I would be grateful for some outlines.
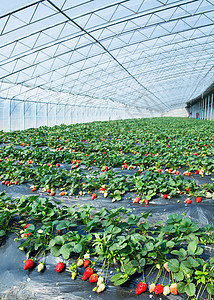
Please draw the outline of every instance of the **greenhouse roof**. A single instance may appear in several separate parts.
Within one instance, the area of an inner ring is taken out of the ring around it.
[[[166,111],[176,108],[185,107],[186,103],[200,94],[213,83],[214,73],[214,0],[119,0],[26,0],[12,1],[0,0],[1,7],[0,12],[0,97],[4,99],[15,99],[23,101],[87,104],[100,103],[100,105],[126,105],[160,111]]]

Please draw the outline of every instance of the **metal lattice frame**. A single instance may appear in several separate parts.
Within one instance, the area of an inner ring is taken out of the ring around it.
[[[102,107],[121,107],[129,106],[163,112],[175,108],[184,107],[186,102],[195,97],[208,87],[213,82],[214,74],[214,0],[120,0],[40,0],[34,1],[20,0],[18,1],[5,1],[4,10],[0,19],[0,82],[1,98],[40,103],[44,102],[73,105],[80,105]]]

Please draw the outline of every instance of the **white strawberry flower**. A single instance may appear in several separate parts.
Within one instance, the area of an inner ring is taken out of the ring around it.
[[[90,259],[90,254],[88,253],[87,252],[84,256],[85,261],[86,259]]]

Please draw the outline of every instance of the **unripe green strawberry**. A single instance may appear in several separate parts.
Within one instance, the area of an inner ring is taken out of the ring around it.
[[[77,262],[77,267],[81,267],[84,263],[83,259],[79,259]]]
[[[45,266],[45,264],[40,262],[37,268],[38,272],[42,272],[44,270]]]
[[[72,280],[76,280],[75,279],[77,275],[77,272],[75,271],[72,272],[72,278],[71,276]]]

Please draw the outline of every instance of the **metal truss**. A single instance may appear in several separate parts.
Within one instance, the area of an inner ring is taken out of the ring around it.
[[[1,97],[5,99],[15,99],[32,102],[101,107],[115,107],[123,109],[126,105],[133,107],[162,112],[179,107],[185,107],[186,102],[195,97],[213,83],[214,73],[214,4],[213,0],[103,0],[80,0],[76,1],[66,0],[31,0],[5,1],[0,18],[0,83]]]

